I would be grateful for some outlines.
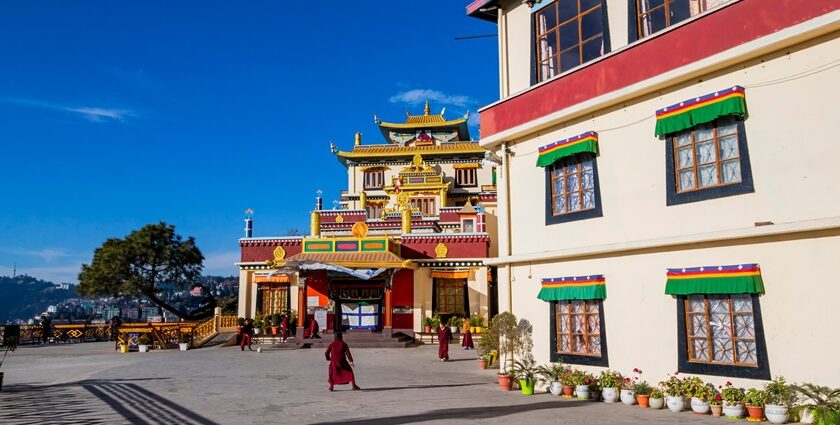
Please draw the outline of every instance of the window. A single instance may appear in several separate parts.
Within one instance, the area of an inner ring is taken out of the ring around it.
[[[552,332],[551,349],[551,361],[557,361],[561,358],[568,363],[577,364],[607,366],[606,341],[602,319],[603,314],[602,300],[568,300],[551,302],[551,326]]]
[[[366,215],[368,219],[382,219],[383,205],[380,203],[374,203],[368,202],[366,207],[367,215]]]
[[[769,379],[769,371],[766,360],[767,356],[757,295],[753,294],[726,294],[706,295],[698,295],[678,296],[678,304],[680,343],[680,371],[694,373],[762,379]]]
[[[290,309],[288,292],[289,290],[289,284],[285,283],[258,283],[257,290],[257,303],[258,308],[257,312],[263,315],[270,315],[276,313],[285,313]]]
[[[643,38],[670,26],[711,9],[731,0],[634,0],[636,8],[636,20],[637,30],[636,34],[638,39]]]
[[[475,168],[471,168],[467,169],[456,169],[456,184],[461,187],[473,187],[477,185],[477,172]]]
[[[463,219],[462,222],[462,232],[467,233],[471,233],[475,231],[475,220],[473,219]]]
[[[595,156],[590,153],[583,153],[560,159],[546,168],[548,189],[547,224],[601,216],[601,209]]]
[[[381,189],[384,184],[384,170],[378,169],[380,170],[370,170],[364,172],[364,185],[365,189]]]
[[[466,315],[468,299],[466,289],[466,279],[455,279],[435,278],[435,287],[434,285],[435,294],[434,298],[435,305],[433,309],[436,313]]]
[[[435,198],[431,197],[425,197],[423,198],[411,198],[410,203],[411,207],[418,210],[425,216],[431,216],[436,214],[435,203]]]
[[[667,140],[667,150],[670,173],[669,194],[669,205],[743,193],[753,192],[752,179],[742,121],[730,116],[720,118],[710,123],[699,125],[687,130],[673,134]]]
[[[535,57],[538,83],[602,55],[609,50],[605,29],[606,9],[602,4],[602,0],[556,0],[551,4],[542,8],[535,13]]]

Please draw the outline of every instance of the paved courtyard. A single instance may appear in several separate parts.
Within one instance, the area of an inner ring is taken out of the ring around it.
[[[109,342],[21,348],[8,356],[4,365],[5,379],[0,398],[0,424],[47,424],[68,423],[91,424],[253,424],[257,423],[300,424],[441,424],[445,423],[588,424],[694,424],[729,423],[725,419],[697,416],[687,412],[677,414],[615,404],[571,401],[545,394],[527,397],[515,392],[501,392],[496,384],[495,371],[478,369],[473,351],[452,350],[453,362],[443,363],[436,360],[437,346],[427,346],[405,349],[352,349],[356,362],[357,381],[363,391],[350,391],[349,386],[337,386],[335,392],[327,392],[326,363],[322,350],[266,350],[262,353],[240,351],[238,347],[218,347],[182,352],[174,351],[121,354],[113,351]]]

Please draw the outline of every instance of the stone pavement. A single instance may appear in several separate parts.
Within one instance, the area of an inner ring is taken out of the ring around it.
[[[655,411],[622,405],[566,400],[546,394],[527,397],[515,392],[499,391],[494,370],[478,370],[475,351],[451,350],[453,361],[445,363],[436,360],[437,346],[396,349],[351,349],[355,359],[357,381],[363,391],[350,391],[349,386],[336,386],[336,392],[327,392],[327,363],[321,350],[274,350],[267,348],[261,353],[240,351],[238,347],[215,347],[184,352],[172,351],[121,354],[113,351],[113,343],[87,343],[62,346],[22,347],[8,356],[4,365],[5,379],[0,398],[0,424],[256,424],[429,424],[467,423],[498,424],[721,424],[730,422],[725,419],[699,416],[686,412]]]

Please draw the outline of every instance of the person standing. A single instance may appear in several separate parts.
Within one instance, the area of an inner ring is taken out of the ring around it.
[[[465,319],[462,331],[463,335],[462,342],[462,346],[465,350],[469,350],[474,349],[474,345],[473,340],[471,334],[469,321]]]
[[[52,332],[51,319],[46,315],[41,315],[42,336],[42,340],[45,344],[49,343],[49,338]]]
[[[288,315],[284,315],[281,324],[281,342],[286,342],[289,337],[289,320]]]
[[[343,340],[342,332],[336,332],[334,341],[328,346],[325,352],[326,361],[329,361],[328,377],[329,391],[334,391],[334,385],[352,384],[352,390],[360,390],[361,388],[355,384],[354,367],[354,362],[348,346]]]
[[[252,342],[252,338],[254,334],[254,328],[253,324],[252,319],[249,318],[245,320],[245,323],[242,329],[242,338],[240,344],[241,351],[244,351],[244,347],[247,345],[249,351],[253,351],[251,346]]]
[[[450,329],[442,321],[439,325],[438,333],[439,349],[439,356],[440,360],[445,362],[449,360],[449,356],[448,352],[449,344],[452,340],[452,334]]]

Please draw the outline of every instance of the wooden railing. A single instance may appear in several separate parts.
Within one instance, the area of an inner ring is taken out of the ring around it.
[[[50,334],[47,337],[47,341],[54,343],[73,343],[103,341],[108,341],[110,337],[110,332],[108,324],[57,324],[51,326]],[[20,325],[20,338],[18,343],[22,345],[29,344],[39,344],[45,341],[42,325]],[[5,326],[0,325],[0,345],[4,338]]]

